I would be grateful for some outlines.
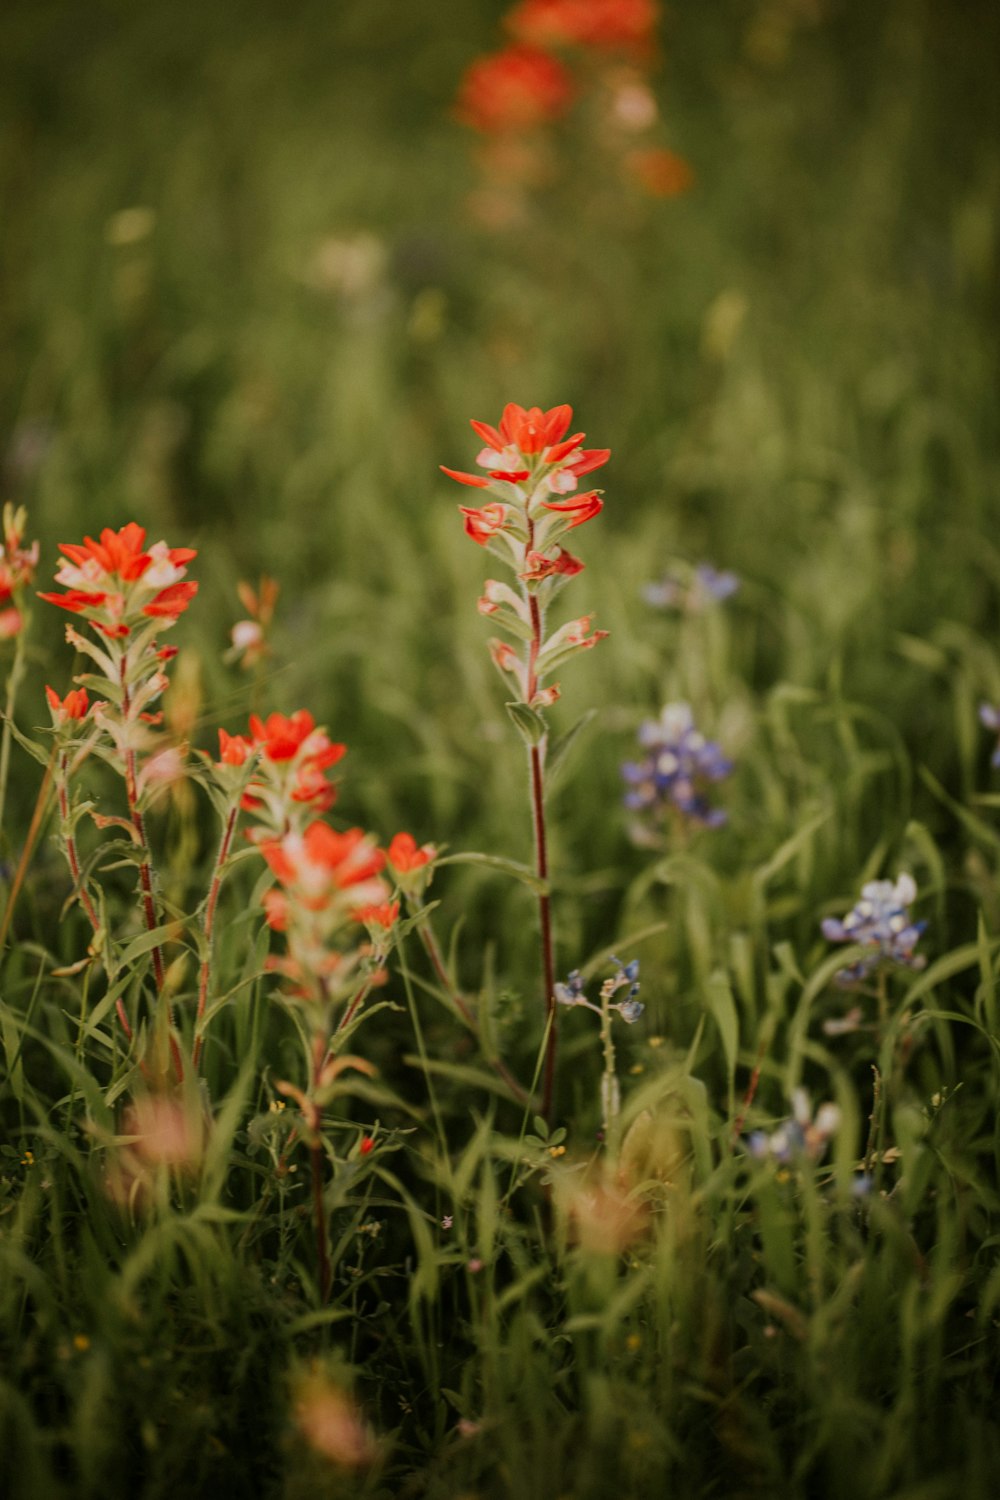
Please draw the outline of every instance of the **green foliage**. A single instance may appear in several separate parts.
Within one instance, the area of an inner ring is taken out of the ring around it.
[[[444,845],[431,892],[349,1045],[378,1071],[331,1085],[321,1139],[332,1292],[320,1298],[306,1141],[282,1082],[301,1080],[302,1025],[274,1004],[259,866],[237,849],[219,899],[212,1000],[196,1021],[199,933],[172,920],[202,904],[219,829],[197,777],[147,811],[168,921],[151,934],[131,919],[136,862],[127,840],[95,843],[89,815],[120,811],[102,767],[74,817],[85,877],[101,890],[98,962],[47,814],[18,892],[16,872],[43,782],[44,681],[64,692],[72,670],[55,610],[34,608],[7,749],[0,989],[0,1492],[17,1500],[220,1495],[604,1500],[606,1496],[985,1498],[995,1490],[1000,1146],[1000,835],[978,702],[999,700],[996,431],[997,17],[993,6],[677,2],[671,8],[662,102],[673,140],[697,168],[697,187],[676,203],[626,199],[592,156],[573,161],[514,229],[483,227],[465,139],[446,112],[459,72],[495,39],[496,5],[305,4],[293,16],[261,3],[131,7],[19,0],[2,16],[0,410],[6,492],[28,505],[47,588],[56,542],[132,519],[199,551],[200,596],[173,636],[201,687],[188,735],[205,751],[257,710],[308,708],[349,746],[335,818]],[[469,415],[494,420],[505,400],[572,403],[592,442],[611,446],[603,515],[576,537],[587,569],[572,587],[610,637],[566,668],[559,704],[510,714],[524,739],[547,740],[550,882],[534,873],[525,768],[474,610],[489,556],[469,543],[436,465],[470,466]],[[720,831],[665,826],[654,849],[630,841],[618,774],[641,720],[682,698],[735,763]],[[560,969],[596,976],[610,953],[641,959],[643,1018],[616,1035],[624,1107],[617,1160],[599,1142],[601,1061],[591,1017],[561,1011],[558,1117],[537,1114],[543,1035],[534,903],[550,893]],[[833,978],[856,953],[823,942],[819,920],[846,912],[863,882],[903,871],[917,880],[926,969],[890,973],[884,997],[846,995]],[[136,1062],[158,1054],[148,1007],[150,951],[162,942],[184,1045],[205,1036],[202,1079],[187,1078],[176,1121],[188,1145],[176,1159],[143,1157],[131,1108],[158,1089]],[[238,580],[266,568],[282,583],[271,655],[251,675],[224,661]],[[775,1131],[799,1085],[841,1111],[826,1154],[778,1162],[748,1152],[749,1133]],[[701,611],[654,610],[642,586],[705,559],[741,575],[735,598]],[[335,1463],[302,1414],[321,1387],[375,1434],[363,1464]],[[119,1001],[138,1024],[131,1049],[115,1020]],[[854,1003],[861,1028],[837,1034]]]

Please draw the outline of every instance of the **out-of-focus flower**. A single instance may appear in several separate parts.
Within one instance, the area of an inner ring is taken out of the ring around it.
[[[860,983],[886,963],[919,970],[926,965],[926,957],[914,953],[915,946],[927,925],[925,921],[913,922],[908,909],[916,897],[917,889],[912,876],[904,873],[895,881],[872,881],[862,887],[861,898],[843,920],[828,917],[821,922],[823,934],[829,941],[863,945],[870,950],[855,963],[839,971],[835,977],[837,985],[845,987]]]
[[[792,1117],[771,1133],[760,1131],[753,1132],[746,1143],[750,1154],[759,1159],[767,1158],[785,1164],[801,1159],[817,1162],[823,1155],[829,1141],[839,1128],[841,1117],[840,1109],[834,1103],[826,1103],[818,1107],[814,1119],[808,1092],[797,1088],[792,1095]]]
[[[232,646],[227,659],[239,660],[244,669],[251,669],[269,654],[268,632],[273,619],[274,611],[279,592],[279,584],[273,579],[263,574],[257,591],[245,581],[240,581],[236,588],[241,602],[247,610],[249,618],[238,621],[232,628],[230,634]]]
[[[666,705],[657,721],[644,721],[639,732],[639,743],[647,752],[641,761],[624,763],[621,773],[629,789],[624,796],[625,807],[633,811],[653,814],[664,808],[673,808],[695,823],[715,828],[726,821],[726,812],[707,803],[705,785],[725,779],[733,769],[732,762],[724,757],[718,745],[708,740],[695,727],[689,704],[679,702]]]
[[[699,613],[716,603],[724,601],[737,592],[740,586],[740,577],[730,571],[716,569],[712,564],[698,564],[689,574],[669,573],[659,580],[644,586],[642,593],[646,602],[656,608]]]
[[[1000,707],[983,702],[979,708],[979,719],[986,728],[1000,735]],[[991,756],[991,765],[995,768],[1000,767],[1000,739]]]
[[[696,180],[694,170],[684,158],[669,149],[654,147],[644,147],[628,151],[623,159],[624,167],[629,176],[646,192],[652,196],[668,198],[680,196],[690,190]]]
[[[294,1389],[293,1422],[313,1451],[342,1469],[358,1469],[374,1461],[377,1450],[372,1432],[363,1419],[356,1404],[347,1392],[324,1375],[317,1372],[301,1378]]]
[[[318,910],[336,893],[351,890],[354,908],[368,901],[379,902],[385,894],[384,884],[374,879],[384,866],[385,856],[362,830],[357,828],[339,833],[322,821],[315,821],[301,834],[292,831],[279,839],[261,840],[258,846],[260,852],[276,877],[287,890],[293,891],[297,900],[310,909]]]
[[[506,17],[506,24],[514,35],[538,46],[581,46],[601,50],[627,50],[633,52],[646,52],[652,47],[659,10],[658,0],[519,0]]]
[[[454,113],[462,123],[485,133],[529,130],[558,118],[568,110],[574,97],[575,87],[571,74],[557,58],[535,46],[518,44],[475,60],[466,71],[461,81]]]
[[[581,1181],[576,1177],[557,1178],[555,1185],[555,1196],[559,1209],[566,1219],[570,1236],[584,1252],[600,1255],[618,1256],[644,1234],[649,1222],[648,1205],[600,1170]]]
[[[0,554],[0,639],[11,639],[23,630],[24,617],[17,601],[20,590],[30,584],[33,579],[39,556],[39,545],[37,541],[29,547],[24,547],[24,533],[27,522],[27,514],[24,507],[15,507],[8,503],[3,507],[3,545]]]

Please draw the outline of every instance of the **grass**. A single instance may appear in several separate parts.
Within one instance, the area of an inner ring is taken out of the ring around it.
[[[565,670],[555,732],[596,708],[549,800],[557,972],[582,967],[594,994],[610,953],[641,959],[644,1017],[617,1039],[625,1127],[617,1164],[599,1142],[601,1056],[592,1016],[563,1012],[558,1110],[550,1127],[510,1096],[490,1057],[530,1087],[542,1047],[534,891],[494,866],[442,864],[428,894],[451,983],[476,1006],[481,1037],[468,1030],[413,931],[394,956],[383,1008],[350,1041],[378,1075],[344,1074],[324,1116],[332,1295],[319,1298],[307,1152],[276,1083],[300,1070],[298,1028],[264,973],[259,868],[244,859],[222,889],[203,1094],[184,1106],[204,1137],[192,1170],[130,1160],[124,1111],[142,1086],[100,969],[71,974],[89,939],[49,822],[18,900],[0,985],[0,1486],[11,1497],[157,1495],[519,1497],[854,1495],[915,1500],[992,1494],[996,1462],[999,848],[981,702],[999,699],[996,421],[996,17],[984,3],[943,15],[917,3],[674,5],[660,90],[671,143],[696,165],[696,190],[663,205],[630,197],[567,131],[564,172],[514,232],[487,232],[467,211],[477,178],[446,104],[468,59],[495,44],[499,6],[468,2],[447,24],[433,6],[270,7],[9,6],[2,27],[0,378],[5,494],[28,505],[47,587],[55,543],[137,517],[155,536],[198,547],[199,599],[179,624],[169,712],[204,749],[255,708],[308,708],[349,746],[336,813],[344,822],[530,864],[526,774],[474,608],[485,572],[436,465],[470,466],[469,416],[494,420],[505,401],[571,402],[590,442],[612,447],[603,514],[579,539],[587,567],[572,596],[611,636]],[[653,851],[630,843],[619,778],[639,722],[683,698],[737,766],[716,792],[729,824]],[[845,956],[821,938],[820,918],[848,911],[863,881],[906,870],[917,880],[927,970],[892,974],[883,1032],[824,1033],[853,1001],[831,983]],[[152,821],[162,891],[186,913],[202,900],[219,833],[207,800],[191,785]],[[823,1160],[785,1167],[750,1157],[740,1140],[787,1117],[796,1085],[839,1105],[843,1121]],[[273,656],[257,680],[223,660],[238,581],[265,570],[282,582]],[[33,605],[15,721],[26,734],[46,720],[42,683],[68,687],[71,667],[53,611]],[[647,606],[641,588],[679,561],[734,568],[743,586],[725,606],[680,617]],[[313,1381],[356,1402],[374,1436],[364,1464],[331,1463],[306,1419]],[[15,744],[2,852],[8,895],[43,771]],[[181,1032],[190,1043],[199,972],[193,943],[168,949]],[[131,874],[108,876],[109,911],[130,939]],[[111,811],[115,780],[97,774],[93,794]],[[124,993],[137,1014],[148,955]]]

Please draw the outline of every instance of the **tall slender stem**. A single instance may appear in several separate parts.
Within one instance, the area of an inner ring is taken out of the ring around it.
[[[140,886],[144,919],[148,931],[153,933],[159,924],[154,894],[151,858],[143,814],[139,802],[135,749],[129,746],[124,750],[126,794],[130,817],[137,836],[140,852]],[[175,1075],[178,1081],[183,1080],[184,1070],[180,1050],[173,1032],[174,1023],[173,1007],[167,1001],[167,1019],[170,1030],[170,1049]],[[151,951],[157,996],[162,996],[165,982],[165,966],[161,947],[157,943]],[[120,663],[120,680],[122,691],[122,710],[124,718],[128,720],[131,703],[127,679],[128,650],[122,652]]]
[[[15,639],[15,650],[7,682],[3,730],[0,739],[0,830],[3,825],[6,802],[12,733],[11,727],[16,703],[17,693],[24,668],[24,640],[27,628],[26,619],[22,614],[22,627]]]
[[[57,753],[54,745],[46,767],[20,857],[11,885],[0,928],[0,953],[4,948],[11,924],[17,900],[24,882],[37,839],[49,808],[49,799],[53,778],[53,769]]]
[[[544,741],[532,746],[529,751],[532,813],[537,874],[546,887],[539,895],[539,918],[544,994],[543,1000],[548,1034],[543,1081],[542,1112],[547,1122],[551,1120],[554,1098],[557,1051],[557,1024],[551,910],[548,892],[548,858],[544,798]],[[537,691],[536,665],[542,638],[542,619],[537,594],[529,590],[528,598],[532,637],[529,648],[526,696],[530,704]],[[532,545],[533,529],[529,523],[528,549]]]
[[[321,1130],[322,1110],[315,1100],[315,1093],[319,1088],[328,1048],[328,1041],[325,1029],[319,1027],[314,1035],[312,1062],[313,1086],[310,1150],[313,1201],[316,1229],[320,1300],[325,1303],[329,1294],[331,1279],[331,1269],[328,1250],[325,1208],[323,1194],[323,1154]]]
[[[205,954],[200,971],[196,1025],[202,1021],[206,1010],[212,963],[214,922],[223,876],[225,863],[228,858],[239,812],[238,800],[231,808],[225,823],[206,905],[204,924]],[[197,1071],[204,1038],[200,1034],[195,1037],[192,1058],[193,1067]]]
[[[129,745],[125,750],[125,772],[126,794],[130,816],[140,846],[140,883],[143,911],[147,930],[153,932],[158,924],[153,885],[151,859],[144,818],[139,803],[135,750]],[[128,719],[131,703],[127,680],[128,652],[124,651],[120,661],[120,680],[122,691],[122,711],[124,718]],[[162,950],[157,943],[151,951],[157,992],[161,993],[164,985],[165,971]]]

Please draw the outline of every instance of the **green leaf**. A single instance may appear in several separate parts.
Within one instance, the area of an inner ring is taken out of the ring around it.
[[[517,880],[526,885],[538,894],[548,894],[550,888],[548,883],[535,874],[530,868],[518,862],[502,857],[479,852],[466,852],[440,858],[435,861],[435,868],[450,864],[461,863],[479,865],[497,870]]]
[[[504,705],[510,717],[526,745],[530,747],[537,746],[547,735],[547,726],[543,716],[523,702],[509,702]]]
[[[573,726],[553,742],[547,753],[545,769],[547,789],[551,788],[563,767],[567,764],[571,753],[580,735],[597,716],[597,710],[592,708],[587,710]]]
[[[40,764],[47,768],[50,762],[51,752],[44,749],[26,736],[18,728],[11,717],[5,715],[0,715],[4,720],[14,738],[20,746]]]

